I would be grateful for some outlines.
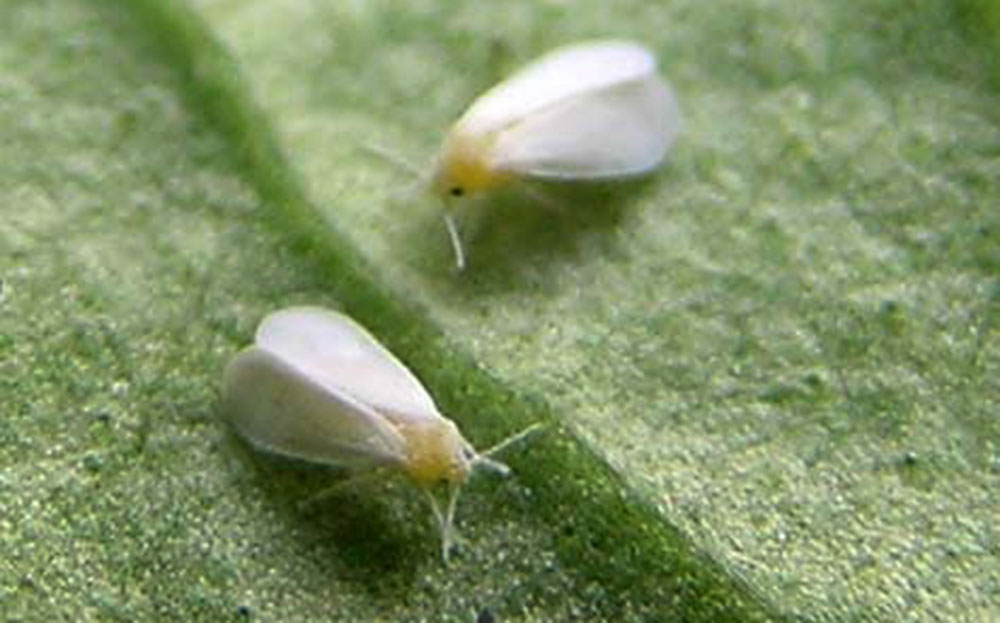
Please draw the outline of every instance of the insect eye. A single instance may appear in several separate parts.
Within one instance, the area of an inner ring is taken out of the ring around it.
[[[460,197],[464,195],[464,189],[458,186],[454,186],[449,189],[449,194],[454,197]]]

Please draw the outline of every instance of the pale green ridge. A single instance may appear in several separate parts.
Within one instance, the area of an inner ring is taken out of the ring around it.
[[[996,618],[1000,575],[996,528],[1000,479],[997,306],[1000,134],[984,48],[965,40],[959,19],[946,1],[805,4],[790,1],[701,3],[302,3],[201,1],[197,4],[237,57],[312,201],[375,267],[381,283],[424,309],[448,337],[504,383],[550,404],[557,417],[607,459],[625,481],[733,575],[744,579],[791,616],[819,620],[986,620]],[[427,168],[442,133],[474,96],[517,65],[560,43],[597,36],[634,37],[654,47],[681,100],[686,129],[667,167],[649,181],[617,185],[542,189],[565,207],[548,211],[518,189],[473,205],[462,215],[471,263],[465,274],[455,275],[437,204],[416,191],[408,174],[372,153],[373,147]]]

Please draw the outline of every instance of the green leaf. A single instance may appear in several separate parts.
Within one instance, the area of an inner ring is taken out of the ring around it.
[[[1000,130],[995,86],[997,14],[990,2],[794,3],[369,2],[6,0],[0,7],[0,388],[0,611],[8,621],[93,620],[471,621],[485,609],[502,621],[990,620],[1000,614],[998,362]],[[269,310],[302,302],[342,308],[366,325],[410,366],[478,448],[538,420],[547,432],[508,453],[513,479],[474,478],[458,509],[462,545],[450,566],[441,565],[430,511],[405,482],[360,485],[304,511],[298,505],[339,475],[252,452],[218,420],[217,388],[222,368]],[[522,63],[560,43],[600,36],[636,38],[654,49],[683,106],[685,133],[666,167],[647,180],[594,186],[520,186],[466,206],[459,215],[471,259],[467,272],[455,274],[438,204],[413,186],[419,181],[375,152],[429,167],[442,134],[472,98]],[[541,192],[562,208],[545,209],[533,194]]]

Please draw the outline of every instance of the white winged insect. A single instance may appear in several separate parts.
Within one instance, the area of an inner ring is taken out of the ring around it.
[[[561,47],[536,60],[477,99],[458,120],[444,139],[433,178],[433,189],[447,199],[496,188],[523,177],[559,180],[602,180],[642,175],[659,165],[674,142],[680,127],[680,116],[673,92],[658,72],[654,55],[640,44],[623,41],[596,41]],[[457,229],[449,211],[444,214],[459,269],[464,266],[464,255]]]
[[[530,433],[536,425],[483,452],[477,452],[461,434],[454,422],[442,416],[419,380],[359,324],[339,312],[312,307],[282,309],[267,316],[257,329],[255,344],[235,355],[224,371],[222,393],[224,410],[238,432],[256,447],[285,456],[354,469],[390,468],[404,473],[429,499],[441,533],[442,555],[446,561],[452,540],[452,524],[460,489],[475,468],[483,466],[508,475],[509,469],[489,456]],[[443,510],[434,492],[440,486],[447,487],[447,500]]]

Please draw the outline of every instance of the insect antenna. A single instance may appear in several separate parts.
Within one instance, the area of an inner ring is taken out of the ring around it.
[[[461,272],[465,267],[465,257],[461,240],[457,227],[451,213],[446,211],[443,216],[444,220],[454,252],[457,269]]]
[[[477,454],[473,461],[473,466],[482,466],[505,476],[510,474],[510,468],[503,463],[490,457],[501,452],[507,448],[536,433],[543,428],[543,423],[537,422],[510,436],[491,447]]]

